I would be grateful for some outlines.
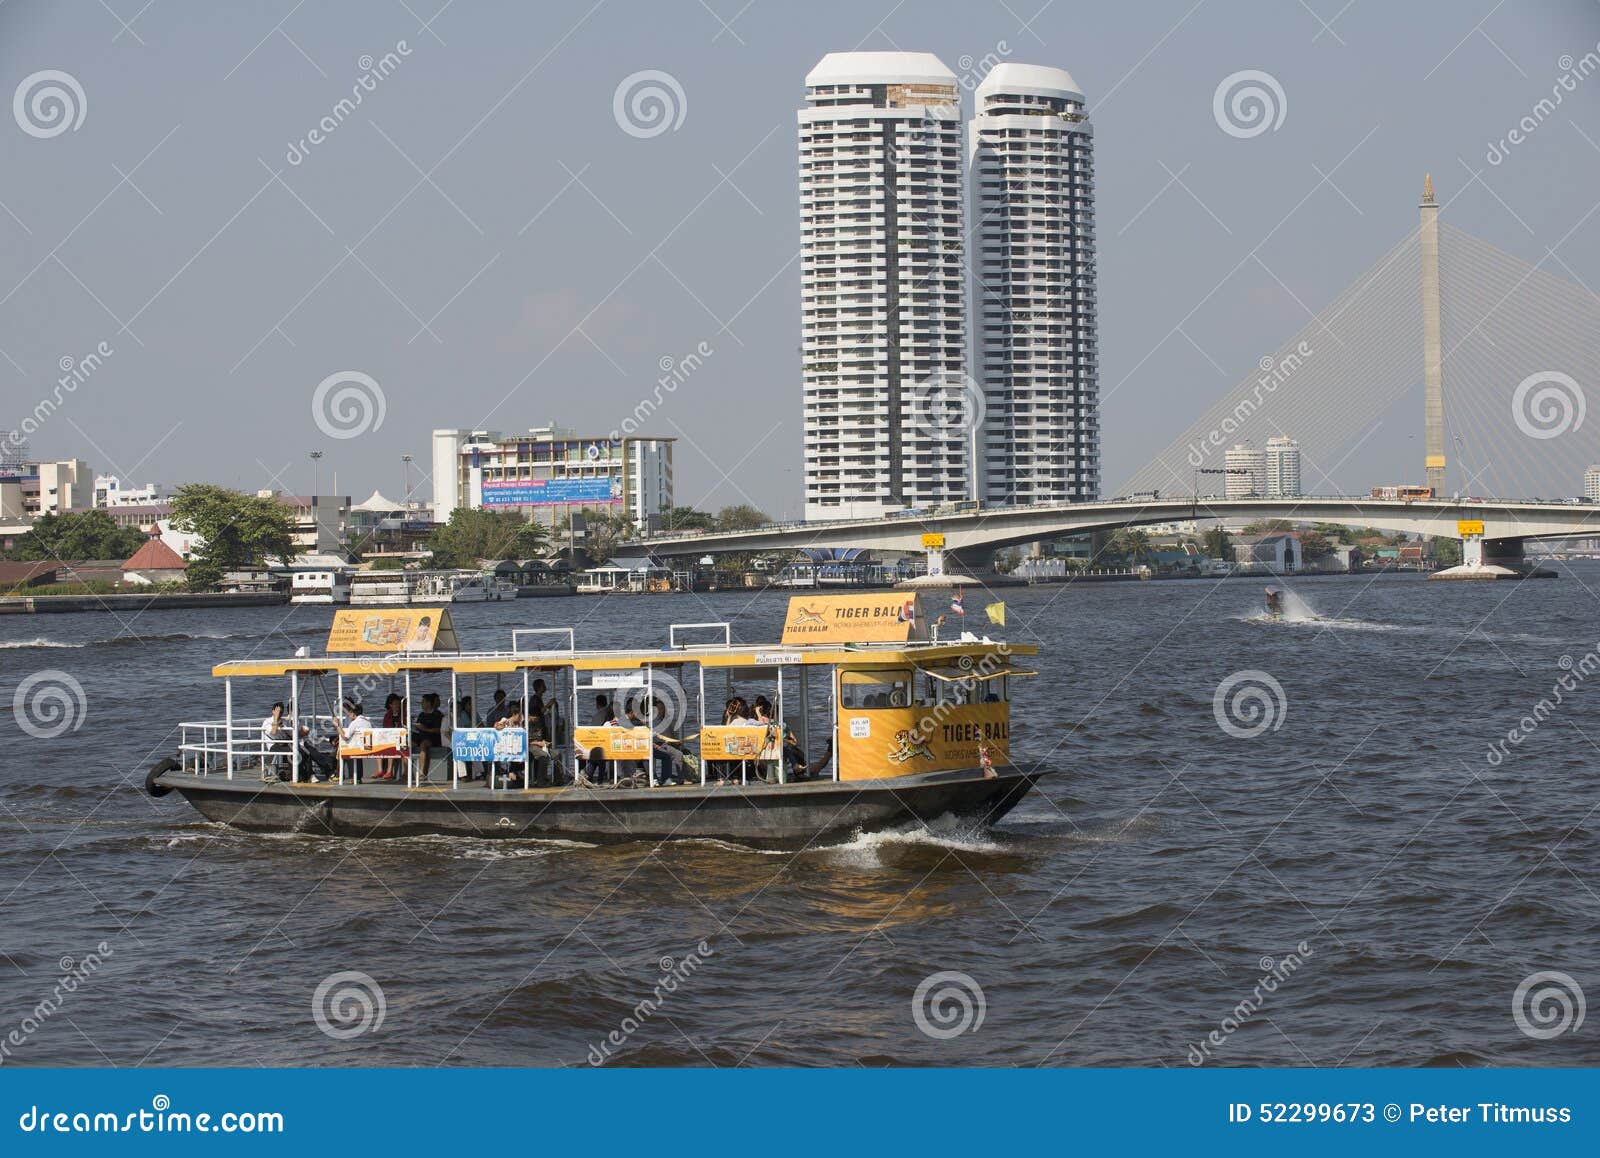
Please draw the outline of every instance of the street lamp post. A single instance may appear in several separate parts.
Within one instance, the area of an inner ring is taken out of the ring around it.
[[[324,457],[324,452],[317,450],[312,450],[307,454],[313,464],[314,476],[314,482],[312,492],[313,504],[320,487],[320,460]]]
[[[405,484],[403,502],[405,510],[409,513],[411,501],[410,467],[414,457],[409,453],[405,453],[401,456],[403,464]]]

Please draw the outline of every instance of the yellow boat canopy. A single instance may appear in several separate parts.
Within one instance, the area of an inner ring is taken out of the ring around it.
[[[837,665],[842,668],[873,668],[896,665],[949,666],[969,656],[976,672],[983,657],[1036,656],[1036,646],[988,640],[961,642],[913,643],[885,646],[797,646],[776,648],[695,645],[647,650],[531,652],[320,657],[306,656],[285,659],[230,661],[213,666],[213,677],[269,677],[320,673],[353,676],[452,671],[465,675],[492,674],[571,668],[581,671],[611,671],[694,663],[710,668],[770,669],[791,666]],[[1015,671],[1003,662],[992,674],[1032,674]]]

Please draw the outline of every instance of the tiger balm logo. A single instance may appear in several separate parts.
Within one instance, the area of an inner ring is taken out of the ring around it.
[[[803,606],[798,606],[795,611],[793,626],[826,626],[825,614],[821,611],[809,609]]]
[[[911,731],[907,729],[896,732],[894,740],[894,747],[889,756],[890,762],[897,765],[913,761],[919,757],[932,761],[934,757],[925,740],[914,737]]]

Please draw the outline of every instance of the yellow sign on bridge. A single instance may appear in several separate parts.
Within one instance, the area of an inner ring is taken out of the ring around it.
[[[1475,519],[1463,519],[1457,521],[1458,536],[1465,538],[1469,536],[1482,536],[1484,532],[1484,521]]]

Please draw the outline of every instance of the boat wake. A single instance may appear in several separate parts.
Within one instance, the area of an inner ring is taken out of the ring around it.
[[[1357,631],[1415,633],[1426,630],[1418,627],[1339,617],[1323,617],[1313,612],[1298,616],[1287,614],[1281,617],[1274,617],[1262,611],[1253,614],[1234,617],[1241,622],[1271,626],[1310,627]]]
[[[981,853],[1004,853],[1012,851],[990,828],[972,820],[946,816],[927,823],[916,821],[873,832],[857,832],[843,841],[807,849],[808,853],[875,855],[883,851],[904,848],[937,848],[960,852]]]
[[[157,643],[238,639],[257,639],[262,637],[255,633],[234,633],[210,630],[194,632],[179,632],[143,635],[132,634],[85,641],[64,641],[41,636],[25,640],[10,640],[0,641],[0,650],[27,649],[79,649],[91,647],[115,647],[138,646]]]

